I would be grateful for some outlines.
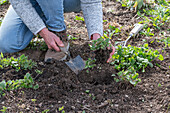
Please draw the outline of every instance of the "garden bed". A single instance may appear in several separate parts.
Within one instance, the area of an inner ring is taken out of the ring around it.
[[[70,70],[64,62],[55,61],[51,64],[44,63],[44,59],[45,51],[40,51],[38,47],[32,49],[28,48],[20,52],[12,54],[4,54],[5,57],[12,56],[16,58],[23,54],[27,55],[31,59],[37,63],[37,66],[30,70],[20,70],[18,73],[13,67],[7,67],[3,69],[0,69],[0,80],[23,79],[25,75],[28,71],[35,80],[34,81],[39,84],[39,88],[35,90],[33,89],[22,89],[11,91],[6,91],[4,96],[0,98],[0,110],[4,105],[7,109],[7,113],[14,113],[18,112],[29,113],[39,113],[49,111],[49,113],[61,112],[63,111],[73,113],[109,113],[119,112],[123,113],[127,112],[131,113],[140,112],[145,113],[162,112],[169,112],[170,106],[170,59],[169,55],[170,51],[169,47],[164,48],[164,43],[160,41],[157,41],[156,37],[160,38],[158,32],[154,32],[155,35],[152,39],[143,35],[137,35],[137,37],[132,39],[127,43],[135,46],[139,46],[149,42],[149,47],[156,49],[164,56],[164,60],[159,62],[158,58],[151,62],[154,64],[153,68],[147,66],[145,73],[138,71],[141,82],[134,86],[125,81],[116,83],[112,74],[118,73],[114,67],[107,63],[95,63],[98,65],[88,71],[84,70],[77,75]],[[108,20],[103,24],[106,31],[109,25],[119,27],[123,26],[120,35],[112,37],[112,43],[118,40],[125,40],[127,37],[134,24],[142,20],[137,18],[136,13],[127,9],[127,8],[121,6],[121,4],[116,2],[103,0],[104,12],[104,20]],[[78,39],[70,40],[71,45],[70,50],[72,56],[75,57],[79,54],[86,61],[89,57],[94,58],[96,54],[90,50],[88,38],[84,22],[73,19],[77,16],[82,16],[82,13],[72,13],[70,14],[65,14],[66,25],[68,26],[67,31],[73,37],[79,37]],[[6,11],[8,4],[0,6],[4,11],[0,12],[0,16],[3,16]],[[42,71],[42,74],[37,76],[36,69]],[[166,25],[161,28],[166,31],[167,27]]]

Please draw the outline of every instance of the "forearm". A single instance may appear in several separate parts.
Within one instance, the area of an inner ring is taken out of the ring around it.
[[[100,34],[101,37],[103,34],[103,16],[102,7],[101,0],[81,0],[81,6],[84,16],[88,32],[89,37],[90,39],[92,35],[96,33]]]
[[[44,28],[46,27],[43,21],[37,13],[35,9],[32,6],[32,5],[29,0],[10,0],[10,2],[12,6],[18,15],[30,30],[30,31],[36,35],[39,32]]]

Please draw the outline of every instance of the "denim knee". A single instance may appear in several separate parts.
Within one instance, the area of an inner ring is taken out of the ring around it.
[[[12,53],[13,51],[14,50],[10,49],[10,44],[8,43],[6,43],[2,40],[0,40],[0,52],[5,53]]]

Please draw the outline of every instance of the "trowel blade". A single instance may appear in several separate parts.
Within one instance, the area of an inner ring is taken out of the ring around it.
[[[82,70],[85,68],[85,62],[84,61],[80,56],[79,54],[76,58],[72,59],[71,59],[67,62],[65,62],[74,73],[77,74]]]

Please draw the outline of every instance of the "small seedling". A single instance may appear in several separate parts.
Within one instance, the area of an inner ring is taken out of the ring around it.
[[[69,40],[75,40],[79,39],[79,38],[71,36],[72,35],[67,36],[69,37]]]
[[[81,21],[84,22],[85,21],[83,17],[75,16],[75,20]]]
[[[84,91],[88,94],[90,93],[90,90],[88,90]]]
[[[158,58],[161,62],[162,61],[164,60],[164,57],[160,54]]]
[[[39,75],[41,75],[43,72],[43,70],[40,70],[36,69],[35,72]]]
[[[3,106],[3,107],[0,111],[2,111],[2,113],[6,113],[7,107]]]
[[[47,113],[51,110],[48,109],[44,109],[46,110],[42,111],[42,113]]]
[[[159,56],[161,61],[163,59],[161,54],[160,56],[159,53],[156,49],[155,51],[149,49],[148,44],[145,44],[141,47],[137,47],[129,45],[127,46],[129,47],[123,47],[120,45],[117,47],[116,48],[117,50],[113,56],[112,55],[113,61],[110,63],[115,66],[115,70],[116,68],[119,72],[118,73],[117,72],[118,78],[113,78],[118,82],[123,80],[127,80],[128,81],[135,86],[137,83],[141,81],[137,72],[138,71],[142,70],[142,72],[145,72],[145,68],[149,65],[151,67],[153,67],[153,64],[150,62],[153,60],[157,57]],[[113,74],[113,76],[117,76],[115,75]]]
[[[158,87],[161,87],[161,84],[159,82]]]
[[[95,64],[94,64],[96,60],[97,59],[91,60],[93,59],[89,58],[88,59],[86,62],[85,69],[92,68],[95,66],[97,65]]]
[[[101,37],[96,40],[93,40],[92,43],[92,45],[89,45],[91,50],[95,51],[96,50],[101,50],[99,49],[105,50],[108,48],[106,47],[111,47],[111,44],[109,43],[110,39],[108,38]]]
[[[59,108],[59,111],[61,111],[61,113],[65,113],[64,106],[63,106]]]
[[[7,91],[19,89],[24,88],[29,88],[38,89],[39,87],[39,86],[37,83],[35,86],[35,84],[32,77],[31,78],[31,74],[27,73],[24,77],[24,79],[14,80],[10,80],[6,82],[4,79],[1,83],[0,81],[0,94],[4,94],[4,91],[7,90]]]
[[[35,99],[31,99],[31,101],[35,103],[37,100]]]
[[[31,70],[32,68],[36,66],[36,62],[31,61],[33,60],[28,60],[28,57],[24,55],[24,54],[17,58],[12,57],[8,58],[4,58],[3,54],[1,52],[0,59],[0,68],[3,69],[5,67],[9,67],[10,66],[16,69],[16,71],[18,71],[22,69],[27,70],[27,69]]]
[[[9,1],[7,0],[0,0],[0,5],[4,4],[5,3]]]

